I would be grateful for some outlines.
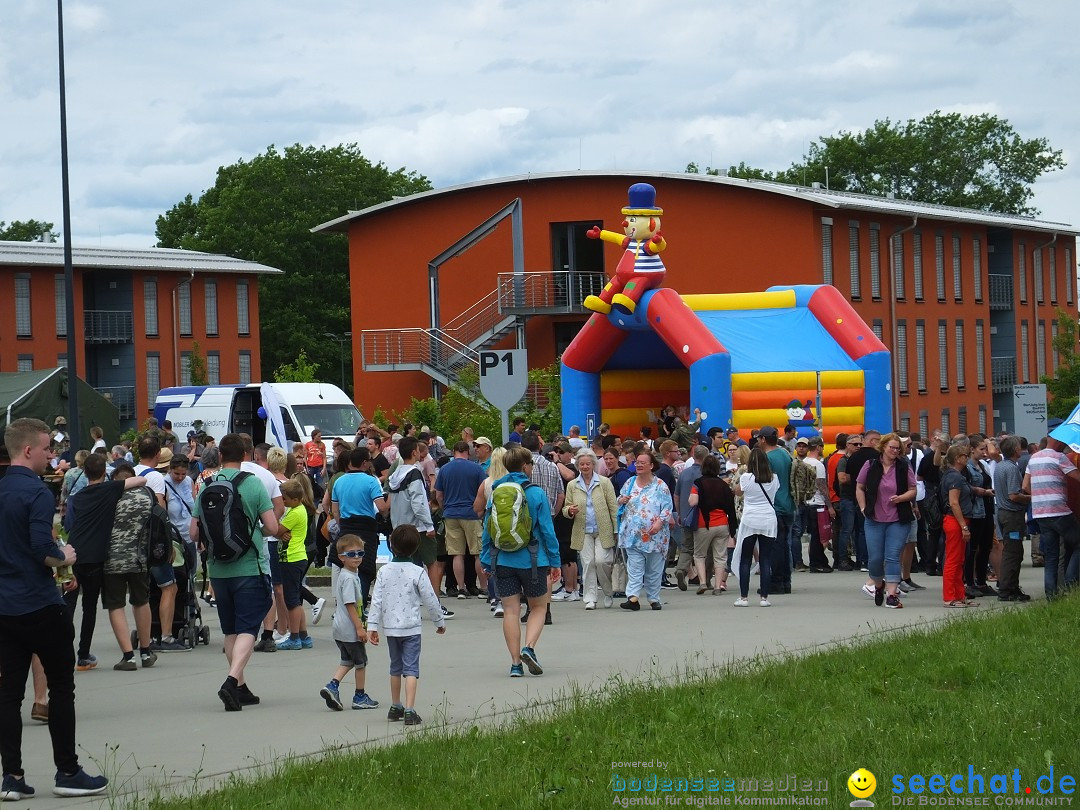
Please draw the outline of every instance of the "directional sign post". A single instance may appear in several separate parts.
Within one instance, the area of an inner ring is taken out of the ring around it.
[[[501,412],[504,443],[509,437],[509,410],[517,404],[525,394],[528,383],[527,351],[523,349],[497,351],[483,351],[479,353],[480,390],[484,397]]]
[[[1035,442],[1047,435],[1047,411],[1046,388],[1045,384],[1024,384],[1013,386],[1014,406],[1014,431],[1017,435],[1025,437],[1030,441]]]

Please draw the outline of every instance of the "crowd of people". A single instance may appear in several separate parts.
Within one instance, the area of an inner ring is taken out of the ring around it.
[[[685,420],[666,407],[657,423],[624,440],[602,424],[594,437],[582,437],[580,427],[549,438],[520,418],[503,447],[467,428],[452,445],[426,427],[361,424],[355,436],[334,439],[328,452],[318,429],[286,451],[235,433],[215,441],[195,430],[181,443],[167,424],[151,427],[132,448],[97,446],[72,455],[68,470],[57,469],[59,426],[22,418],[7,427],[0,509],[0,748],[4,777],[0,799],[31,796],[22,772],[20,707],[28,671],[37,667],[33,718],[47,721],[53,737],[59,795],[87,795],[104,790],[105,779],[85,774],[74,753],[73,673],[99,665],[92,650],[100,597],[119,649],[118,672],[152,667],[160,654],[191,651],[176,633],[189,617],[177,607],[178,585],[196,578],[185,561],[203,559],[203,603],[217,609],[228,667],[217,695],[228,712],[261,703],[246,681],[246,667],[253,653],[312,649],[308,627],[332,612],[305,584],[311,565],[330,567],[338,668],[319,694],[331,710],[378,708],[366,685],[367,644],[387,643],[391,662],[389,719],[415,726],[423,614],[443,633],[454,613],[441,600],[484,598],[502,625],[513,678],[544,673],[537,648],[545,626],[552,624],[551,601],[582,602],[584,609],[663,610],[665,588],[722,596],[732,576],[739,582],[735,607],[748,607],[756,572],[758,605],[793,592],[792,573],[862,572],[866,577],[851,587],[879,606],[900,610],[905,594],[925,588],[912,575],[941,576],[944,607],[971,608],[982,598],[1028,601],[1018,582],[1025,541],[1032,537],[1032,564],[1043,567],[1047,599],[1076,584],[1080,570],[1080,471],[1062,443],[1048,436],[1033,448],[1023,437],[935,434],[927,440],[906,431],[839,434],[829,454],[820,436],[799,436],[794,426],[765,426],[744,435],[731,426],[700,433],[701,413]],[[147,527],[157,513],[175,529],[176,549],[165,562],[151,560]],[[64,475],[57,500],[41,481],[45,475]],[[340,685],[351,670],[356,683],[352,700],[341,700]],[[383,537],[389,537],[391,560],[379,569],[377,562]],[[80,597],[83,607],[76,644],[75,619]]]

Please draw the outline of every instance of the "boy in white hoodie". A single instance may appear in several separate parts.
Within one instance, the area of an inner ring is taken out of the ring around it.
[[[390,658],[390,677],[392,704],[387,717],[392,721],[403,720],[405,725],[419,725],[422,721],[415,709],[421,642],[422,607],[426,607],[431,621],[436,625],[438,634],[445,633],[445,623],[439,601],[424,570],[413,563],[412,557],[420,543],[420,534],[413,525],[398,525],[391,534],[389,541],[394,557],[379,571],[375,584],[368,616],[368,640],[373,646],[380,643],[380,631],[386,636]],[[405,680],[405,703],[401,703],[401,686],[403,676]]]

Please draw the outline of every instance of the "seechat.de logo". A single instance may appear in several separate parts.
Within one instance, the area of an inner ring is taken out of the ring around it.
[[[848,790],[855,799],[849,806],[854,807],[874,807],[874,802],[867,800],[876,791],[877,783],[876,778],[873,773],[864,768],[860,768],[849,776],[847,782]]]

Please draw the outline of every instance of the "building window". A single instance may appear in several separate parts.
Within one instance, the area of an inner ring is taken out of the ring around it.
[[[186,352],[182,352],[180,358],[180,384],[184,386],[189,386],[192,384],[191,375],[191,351]]]
[[[1035,251],[1033,255],[1034,293],[1036,301],[1040,304],[1044,303],[1042,255],[1042,249]]]
[[[1036,335],[1036,362],[1037,380],[1041,380],[1045,373],[1045,346],[1046,330],[1045,321],[1039,319]]]
[[[191,283],[186,280],[178,284],[177,295],[179,314],[179,329],[181,336],[191,337],[192,333],[191,300]]]
[[[1029,330],[1027,320],[1021,321],[1021,360],[1022,379],[1025,384],[1030,383],[1029,364]]]
[[[1076,274],[1076,267],[1073,265],[1072,252],[1071,248],[1065,247],[1065,288],[1067,305],[1073,305],[1073,284]]]
[[[964,327],[962,321],[957,321],[955,325],[955,339],[956,367],[957,371],[956,376],[958,390],[964,390],[966,385],[964,346]]]
[[[879,340],[883,341],[883,323],[881,319],[873,319],[871,326],[872,330],[875,335]]]
[[[832,238],[832,219],[823,217],[821,221],[823,283],[829,285],[834,284],[833,265]]]
[[[160,388],[160,357],[158,352],[148,352],[146,358],[147,404],[147,411],[153,411],[157,395]]]
[[[949,385],[948,370],[947,337],[947,321],[941,320],[938,325],[939,357],[939,387],[942,392],[947,391]]]
[[[1020,286],[1020,297],[1021,303],[1026,303],[1028,295],[1027,291],[1026,258],[1026,245],[1022,241],[1019,245],[1018,260],[1018,271]]]
[[[986,435],[987,433],[987,410],[985,405],[978,405],[978,429],[981,434]]]
[[[977,385],[981,389],[985,388],[986,381],[985,376],[984,347],[985,348],[984,322],[981,320],[977,320],[975,326],[975,340],[976,362]]]
[[[1056,373],[1059,363],[1059,356],[1056,344],[1058,333],[1058,325],[1056,320],[1051,322],[1051,345],[1052,349],[1051,353],[1052,359],[1052,373]]]
[[[919,393],[926,393],[926,380],[925,335],[925,325],[923,321],[916,321],[916,350],[917,372],[917,386]]]
[[[1052,245],[1049,249],[1048,261],[1049,281],[1048,280],[1050,304],[1057,305],[1057,286],[1056,263],[1056,248]]]
[[[958,406],[958,418],[957,431],[964,434],[968,434],[967,414],[967,410],[966,406]]]
[[[951,436],[950,415],[949,408],[942,409],[941,422],[941,429],[947,437]]]
[[[880,256],[880,226],[875,223],[870,223],[870,260],[871,294],[872,299],[876,301],[881,299]]]
[[[899,393],[904,394],[908,394],[907,345],[907,328],[905,320],[898,320],[896,327],[896,339],[894,350],[896,354],[897,370],[897,384]]]
[[[17,372],[27,372],[33,370],[33,354],[20,354],[17,358]]]
[[[916,301],[924,301],[924,285],[922,255],[922,246],[921,233],[916,231],[912,235],[913,243],[913,264],[914,286],[914,296]]]
[[[935,267],[937,287],[937,297],[939,302],[943,302],[946,300],[944,258],[944,244],[942,234],[935,235]]]
[[[849,221],[849,262],[851,289],[851,300],[861,300],[861,295],[860,259],[859,246],[859,225],[858,221]]]
[[[962,300],[962,272],[961,249],[961,241],[959,236],[953,236],[952,241],[953,299],[958,302]]]
[[[891,238],[892,246],[892,255],[894,278],[894,292],[896,300],[904,300],[906,296],[905,284],[904,263],[903,236],[900,234],[896,234]]]
[[[902,413],[900,419],[900,430],[906,431],[910,431],[910,415],[906,413]]]
[[[241,351],[239,354],[239,378],[238,382],[242,384],[249,384],[251,381],[251,355],[250,351]]]
[[[929,442],[929,435],[928,410],[921,410],[919,413],[919,422],[918,420],[920,434],[924,442]]]
[[[31,322],[30,279],[29,274],[15,274],[15,324],[17,337],[31,337],[32,333]]]
[[[207,354],[206,362],[207,378],[207,384],[212,385],[220,385],[220,352],[212,351]]]
[[[247,280],[242,279],[237,281],[236,285],[237,307],[237,324],[238,334],[242,336],[246,336],[250,334],[249,288]]]
[[[143,294],[144,310],[145,332],[147,337],[155,337],[159,335],[158,309],[157,290],[157,283],[156,279],[144,279],[143,285],[144,289]]]
[[[57,368],[67,368],[67,357],[66,353],[64,354],[58,354],[57,359]]]
[[[983,288],[981,258],[981,241],[978,237],[973,240],[973,278],[974,280],[973,291],[976,302],[981,303],[983,299]]]
[[[56,337],[67,337],[66,299],[65,278],[64,274],[57,274],[54,278],[54,293],[55,311]]]
[[[216,280],[211,279],[205,279],[204,284],[205,314],[206,318],[206,333],[209,337],[218,335],[218,315],[217,292]]]

